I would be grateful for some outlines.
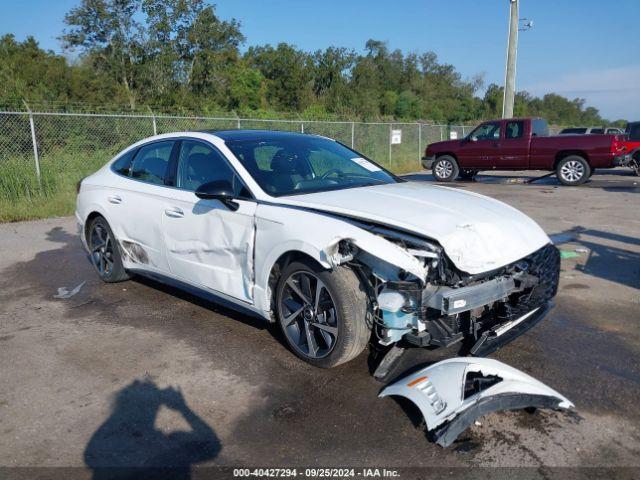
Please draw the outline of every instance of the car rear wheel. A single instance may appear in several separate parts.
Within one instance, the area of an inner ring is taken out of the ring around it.
[[[130,278],[123,266],[122,261],[121,252],[114,235],[108,223],[104,217],[98,215],[90,224],[87,236],[87,244],[89,248],[91,261],[98,274],[103,281],[110,283],[123,281]]]
[[[346,362],[358,356],[365,348],[370,338],[371,331],[366,321],[367,306],[367,296],[357,276],[350,268],[338,267],[332,270],[324,270],[309,262],[292,262],[284,271],[278,283],[276,293],[278,322],[288,345],[295,355],[313,365],[322,368],[330,368]]]
[[[437,158],[432,168],[433,174],[437,181],[444,182],[451,182],[457,178],[460,170],[456,160],[452,156],[444,155]]]
[[[633,156],[631,161],[630,166],[633,170],[634,171],[636,176],[640,176],[640,152],[636,152]]]
[[[572,186],[580,185],[586,182],[590,176],[591,173],[591,169],[587,161],[582,157],[576,155],[572,155],[564,158],[556,165],[556,174],[560,182],[565,185]]]

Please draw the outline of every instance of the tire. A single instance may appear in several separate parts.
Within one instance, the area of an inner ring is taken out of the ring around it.
[[[559,181],[564,185],[571,186],[575,186],[583,184],[589,179],[591,172],[591,168],[587,161],[583,157],[576,155],[570,155],[559,161],[556,167],[556,175]]]
[[[629,166],[631,167],[634,172],[636,176],[640,176],[640,152],[638,152],[633,155],[632,160]]]
[[[130,277],[124,268],[122,262],[122,257],[119,245],[108,223],[103,216],[98,216],[91,221],[87,234],[87,244],[89,249],[91,261],[97,273],[104,282],[113,283],[128,280]]]
[[[280,277],[276,290],[277,320],[288,346],[296,356],[313,365],[322,368],[331,368],[351,360],[359,355],[366,347],[371,337],[371,330],[366,321],[368,302],[366,294],[357,275],[348,267],[338,267],[332,270],[324,270],[310,262],[296,261],[287,266]],[[318,279],[321,283],[320,302],[316,302]]]
[[[463,169],[461,169],[458,177],[464,180],[473,180],[479,172],[477,170]]]
[[[460,170],[457,161],[452,156],[444,155],[437,158],[432,168],[432,172],[437,181],[442,182],[452,182],[458,177]]]

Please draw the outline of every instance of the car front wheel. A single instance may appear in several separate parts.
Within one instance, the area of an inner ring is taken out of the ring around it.
[[[367,297],[356,274],[350,269],[342,266],[331,270],[325,270],[309,262],[293,262],[285,268],[280,278],[276,290],[277,312],[278,322],[288,345],[295,355],[313,365],[322,368],[330,368],[346,362],[358,356],[365,348],[370,338],[371,331],[366,321],[366,316],[368,304]]]
[[[432,168],[432,172],[437,181],[444,182],[451,182],[457,178],[459,174],[459,167],[456,160],[452,157],[448,155],[445,155],[437,158]]]

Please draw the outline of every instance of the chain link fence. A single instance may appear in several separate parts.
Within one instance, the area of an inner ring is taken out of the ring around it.
[[[50,201],[61,203],[59,211],[67,213],[72,211],[77,181],[95,171],[116,154],[130,144],[155,134],[192,130],[260,129],[296,131],[321,135],[333,138],[357,150],[393,171],[399,173],[420,170],[420,157],[429,143],[449,138],[452,131],[460,138],[472,130],[470,126],[429,125],[420,123],[372,123],[336,121],[231,118],[159,115],[139,115],[21,112],[0,112],[0,220],[30,218],[43,215],[23,215],[19,211],[33,209]]]

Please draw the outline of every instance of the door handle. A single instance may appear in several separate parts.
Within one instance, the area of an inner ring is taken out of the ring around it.
[[[122,203],[122,199],[120,196],[114,195],[112,196],[108,196],[107,199],[110,203],[115,204],[120,204]]]
[[[177,207],[170,207],[166,209],[165,210],[165,214],[170,217],[175,218],[181,218],[185,215],[184,214],[183,210]]]

